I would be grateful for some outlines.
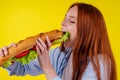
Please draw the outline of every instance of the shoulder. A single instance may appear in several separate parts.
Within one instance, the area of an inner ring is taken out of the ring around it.
[[[85,71],[83,75],[81,80],[97,80],[97,77],[92,65],[91,61],[90,60]]]
[[[92,64],[92,60],[91,62],[90,59],[87,67],[84,73],[82,78],[84,78],[82,80],[86,79],[93,80],[97,80],[97,77]],[[106,80],[107,78],[105,70],[106,70],[105,67],[104,59],[103,55],[98,55],[98,59],[100,70],[100,76],[102,80]]]

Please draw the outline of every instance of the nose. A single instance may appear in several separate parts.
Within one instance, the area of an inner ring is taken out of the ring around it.
[[[64,21],[63,19],[62,26],[62,27],[66,27],[65,19]]]

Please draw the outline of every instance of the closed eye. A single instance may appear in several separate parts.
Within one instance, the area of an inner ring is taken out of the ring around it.
[[[75,21],[71,20],[70,21],[71,23],[75,23]]]

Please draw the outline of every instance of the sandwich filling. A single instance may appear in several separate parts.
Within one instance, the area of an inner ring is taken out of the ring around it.
[[[2,65],[4,66],[2,67],[6,67],[6,68],[12,64],[14,64],[14,62],[18,62],[22,64],[23,65],[27,64],[31,61],[37,58],[38,54],[37,53],[35,45],[33,48],[25,51],[14,57],[10,59]],[[52,46],[53,45],[63,42],[67,41],[68,37],[69,39],[70,33],[69,32],[65,32],[65,34],[61,37],[50,42],[52,42]]]

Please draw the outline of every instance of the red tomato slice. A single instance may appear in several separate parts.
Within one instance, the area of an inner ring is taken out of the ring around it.
[[[35,46],[30,50],[36,50],[36,46]]]
[[[21,58],[25,56],[29,53],[29,50],[27,50],[15,56],[15,58]]]

